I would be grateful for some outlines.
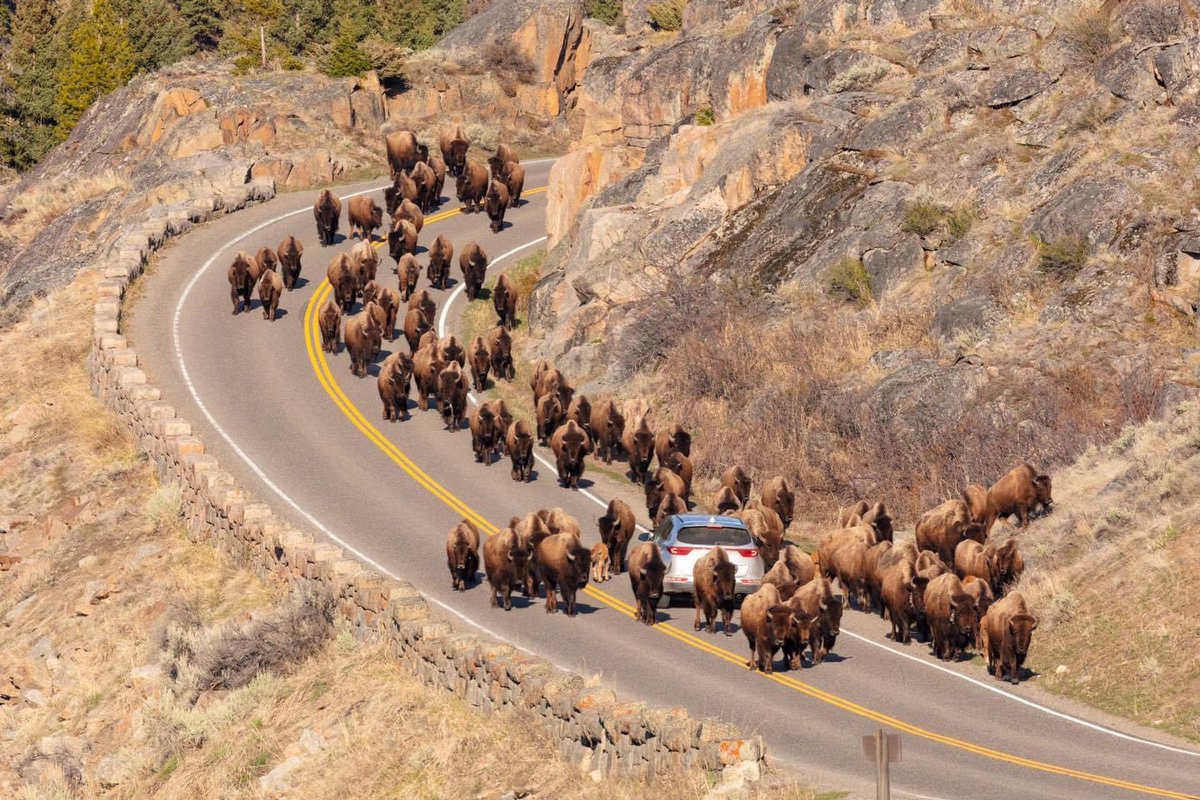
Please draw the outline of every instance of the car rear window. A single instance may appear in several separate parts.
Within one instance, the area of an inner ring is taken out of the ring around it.
[[[739,547],[753,544],[748,532],[743,529],[724,527],[684,527],[679,530],[676,538],[678,543],[683,544],[702,546],[712,546],[717,545]]]

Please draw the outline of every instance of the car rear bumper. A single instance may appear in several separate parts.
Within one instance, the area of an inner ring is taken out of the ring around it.
[[[690,577],[675,577],[667,575],[664,580],[664,593],[672,595],[693,595],[694,583]],[[737,577],[735,587],[737,595],[745,595],[752,594],[761,587],[761,578],[751,577]]]

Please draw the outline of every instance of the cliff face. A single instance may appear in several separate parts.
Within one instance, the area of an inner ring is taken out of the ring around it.
[[[602,389],[686,359],[711,318],[754,319],[748,336],[798,324],[819,338],[840,325],[853,329],[822,397],[830,406],[814,443],[836,491],[867,493],[882,487],[880,453],[862,439],[887,435],[891,454],[912,454],[928,473],[904,491],[936,493],[1012,457],[1061,460],[1198,385],[1191,352],[1200,238],[1194,205],[1200,50],[1191,4],[1165,0],[1084,8],[1068,3],[817,2],[791,7],[693,0],[678,37],[631,39],[597,54],[578,90],[573,151],[551,173],[549,224],[553,252],[532,301],[535,355],[553,358],[580,381]],[[657,379],[646,383],[669,412],[694,416],[694,405]],[[961,451],[963,438],[1006,443],[995,457],[957,452],[931,457],[930,449]],[[754,448],[733,443],[722,460]]]

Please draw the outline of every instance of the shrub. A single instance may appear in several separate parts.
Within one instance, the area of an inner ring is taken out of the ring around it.
[[[372,68],[371,58],[359,47],[357,42],[351,36],[341,36],[334,42],[327,61],[323,66],[323,72],[332,77],[353,77],[361,75]]]
[[[714,110],[711,105],[706,105],[698,109],[695,115],[695,124],[701,126],[710,126],[714,124],[715,120],[715,115]]]
[[[872,301],[872,294],[869,274],[861,260],[847,257],[838,262],[831,270],[826,282],[827,292],[832,296],[849,302],[853,302],[860,307],[864,307]]]
[[[1063,35],[1064,41],[1083,64],[1093,64],[1110,51],[1118,40],[1118,35],[1115,31],[1107,15],[1101,11],[1097,11],[1078,14],[1064,24]]]
[[[945,213],[944,209],[939,205],[929,200],[918,200],[909,204],[900,227],[902,231],[916,234],[920,236],[927,236],[941,227]]]
[[[1088,245],[1085,238],[1077,236],[1068,236],[1052,242],[1038,241],[1039,269],[1043,274],[1062,280],[1070,279],[1079,273],[1085,265],[1089,254]]]
[[[610,25],[614,25],[622,17],[622,0],[587,0],[585,7],[585,12],[588,17],[598,19]]]
[[[887,66],[876,62],[860,62],[854,64],[845,71],[834,77],[830,84],[830,92],[835,93],[863,90],[873,85],[888,72]]]
[[[651,5],[646,9],[656,29],[666,31],[677,31],[681,29],[683,12],[688,0],[663,0],[663,2]]]
[[[957,241],[965,236],[970,231],[975,219],[975,213],[969,208],[963,206],[948,213],[945,219],[948,234],[951,241]]]
[[[485,47],[481,55],[480,65],[485,72],[490,71],[504,76],[510,79],[524,83],[532,82],[536,71],[534,66],[529,59],[510,45],[495,41]]]
[[[232,70],[232,74],[236,76],[242,76],[248,74],[256,68],[260,63],[259,55],[243,54],[234,59]]]

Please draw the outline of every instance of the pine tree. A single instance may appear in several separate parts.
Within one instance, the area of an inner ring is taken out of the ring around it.
[[[53,0],[21,0],[12,19],[11,37],[3,73],[2,92],[3,138],[0,142],[0,153],[5,164],[25,170],[38,161],[60,138],[55,129],[57,114],[55,81],[54,42],[56,14]]]
[[[114,9],[124,23],[136,56],[135,71],[151,71],[179,60],[196,49],[188,34],[188,22],[169,0],[113,0]]]
[[[58,128],[65,135],[72,129],[87,108],[98,98],[124,85],[134,72],[136,56],[125,26],[117,16],[109,0],[95,0],[91,15],[84,20],[71,36],[71,51],[68,60],[60,66],[58,74],[58,102],[60,109]]]
[[[178,0],[178,9],[185,22],[191,45],[197,50],[212,50],[217,48],[221,38],[221,18],[215,0]]]
[[[284,12],[271,31],[272,37],[282,43],[289,53],[298,55],[315,42],[328,42],[330,38],[330,30],[334,15],[333,0],[284,0]]]
[[[371,69],[372,65],[371,59],[359,47],[352,34],[342,33],[334,41],[328,62],[325,66],[325,72],[332,77],[346,77],[357,76]]]

